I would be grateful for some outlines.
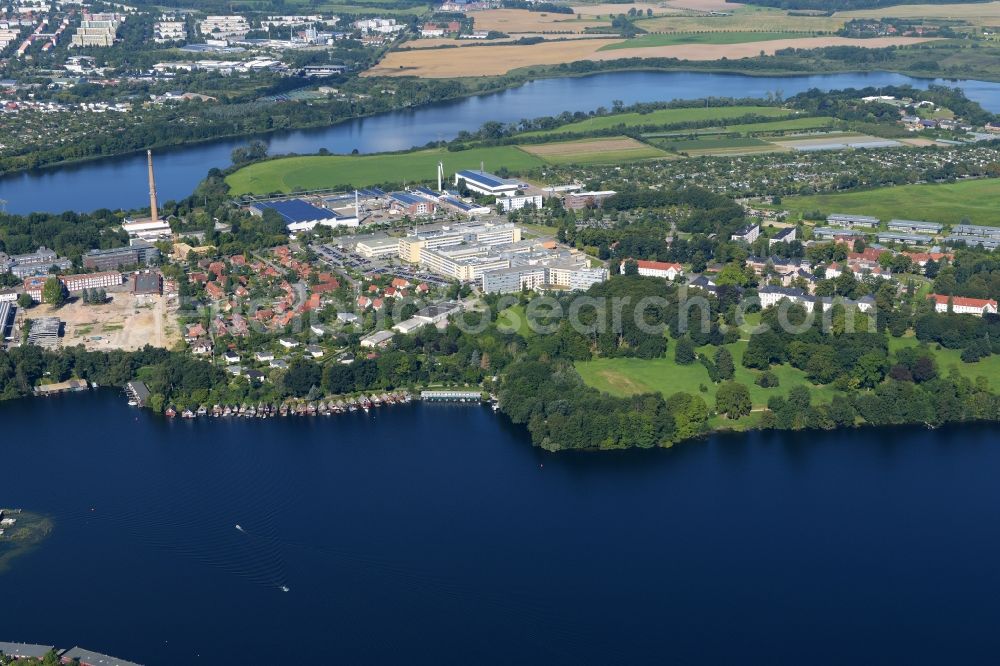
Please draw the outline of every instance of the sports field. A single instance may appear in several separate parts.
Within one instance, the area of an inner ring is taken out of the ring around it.
[[[770,106],[729,106],[725,107],[707,107],[662,109],[643,114],[637,113],[629,113],[599,116],[561,126],[550,130],[527,132],[522,136],[543,136],[567,133],[584,133],[616,127],[663,126],[692,122],[723,121],[752,115],[773,118],[784,118],[793,114],[791,110]]]
[[[685,33],[668,33],[646,34],[621,42],[601,47],[602,51],[616,50],[631,48],[641,48],[693,44],[714,44],[718,45],[746,43],[797,38],[800,34],[788,32],[719,32]]]
[[[1000,208],[996,205],[1000,197],[1000,179],[980,179],[948,184],[930,184],[910,185],[834,194],[787,197],[783,199],[781,208],[791,211],[794,216],[815,211],[827,214],[836,212],[873,215],[885,221],[892,218],[925,220],[949,224],[959,223],[966,217],[974,224],[1000,226]]]
[[[363,187],[386,183],[417,182],[432,182],[436,177],[436,168],[439,161],[444,163],[446,173],[451,174],[462,169],[478,169],[482,161],[488,171],[504,167],[514,170],[530,169],[545,164],[541,159],[512,146],[501,146],[454,152],[438,149],[401,153],[354,156],[307,156],[276,159],[250,165],[226,177],[232,194],[286,192],[299,188],[306,190],[344,186]]]
[[[552,164],[597,164],[660,158],[668,157],[664,151],[629,137],[609,137],[604,138],[521,146],[523,150]]]

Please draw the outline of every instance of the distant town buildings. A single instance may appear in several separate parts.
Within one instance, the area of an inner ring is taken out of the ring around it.
[[[238,15],[213,15],[207,17],[198,24],[199,31],[203,36],[217,40],[232,40],[245,38],[250,29],[249,23],[245,17]]]
[[[71,46],[78,47],[109,47],[113,45],[116,39],[118,28],[125,19],[123,15],[107,13],[99,14],[84,14],[80,25],[73,36],[71,42]]]
[[[165,43],[186,41],[187,37],[187,26],[185,21],[173,20],[162,20],[154,23],[154,42],[159,43]]]
[[[374,33],[384,35],[391,35],[401,32],[406,29],[406,25],[398,22],[392,18],[373,18],[355,21],[352,26],[363,33]]]
[[[827,216],[827,223],[834,226],[849,228],[862,228],[877,229],[880,224],[880,220],[876,217],[861,215],[835,214],[831,214]]]

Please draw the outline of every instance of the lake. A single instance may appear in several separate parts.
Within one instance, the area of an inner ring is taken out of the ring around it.
[[[933,82],[962,87],[968,96],[992,111],[1000,111],[1000,82],[924,80],[886,72],[774,77],[758,77],[735,74],[625,71],[574,78],[542,79],[502,92],[466,98],[349,121],[329,127],[276,133],[262,137],[272,154],[313,153],[324,147],[335,153],[395,151],[453,138],[462,130],[474,131],[490,120],[508,122],[571,111],[590,111],[618,99],[626,103],[710,97],[760,97],[777,90],[787,97],[812,88],[836,89],[909,84],[922,88]],[[51,168],[0,178],[0,199],[8,200],[7,210],[13,213],[79,211],[144,207],[148,205],[145,154],[140,154]],[[211,167],[229,167],[231,150],[253,139],[241,138],[161,150],[155,156],[160,202],[189,196]]]
[[[822,433],[762,433],[718,437],[665,450],[550,455],[531,447],[524,432],[484,407],[417,404],[313,419],[169,421],[128,407],[116,391],[104,391],[0,404],[3,482],[0,503],[50,515],[56,527],[48,540],[0,574],[4,602],[0,639],[85,647],[147,664],[343,663],[348,664],[640,664],[689,663],[842,664],[852,662],[925,664],[990,662],[995,659],[1000,608],[1000,489],[1000,426],[973,425],[930,431],[920,428]]]

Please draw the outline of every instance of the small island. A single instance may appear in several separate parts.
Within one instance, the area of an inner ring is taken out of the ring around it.
[[[39,514],[18,509],[0,509],[0,575],[9,569],[13,560],[31,551],[43,542],[50,534],[53,528],[53,522],[51,518]]]

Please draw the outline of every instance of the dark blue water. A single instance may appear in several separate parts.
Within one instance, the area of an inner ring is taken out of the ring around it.
[[[475,130],[488,120],[508,122],[571,111],[590,111],[618,99],[627,103],[710,97],[761,97],[770,92],[781,91],[786,97],[811,88],[836,89],[909,84],[920,88],[936,82],[963,88],[968,96],[992,111],[1000,111],[1000,82],[923,80],[886,72],[834,74],[790,77],[757,77],[741,75],[674,72],[613,72],[578,78],[547,79],[531,82],[512,90],[354,120],[326,128],[285,132],[261,137],[269,146],[270,154],[313,153],[324,147],[335,153],[349,153],[356,148],[363,153],[401,150],[455,137],[460,130]],[[139,208],[149,204],[144,155],[132,155],[14,175],[0,179],[0,199],[7,199],[10,212],[49,211]],[[187,197],[211,167],[229,167],[232,148],[250,141],[246,137],[160,151],[156,157],[157,186],[161,201]]]
[[[880,663],[991,663],[997,654],[1000,613],[1000,489],[1000,428],[984,426],[721,437],[664,451],[549,455],[530,447],[522,432],[483,407],[417,405],[308,420],[168,422],[127,408],[119,396],[109,392],[3,404],[1,503],[52,514],[57,525],[51,538],[1,576],[0,640],[77,644],[149,664],[341,663],[345,664]]]

